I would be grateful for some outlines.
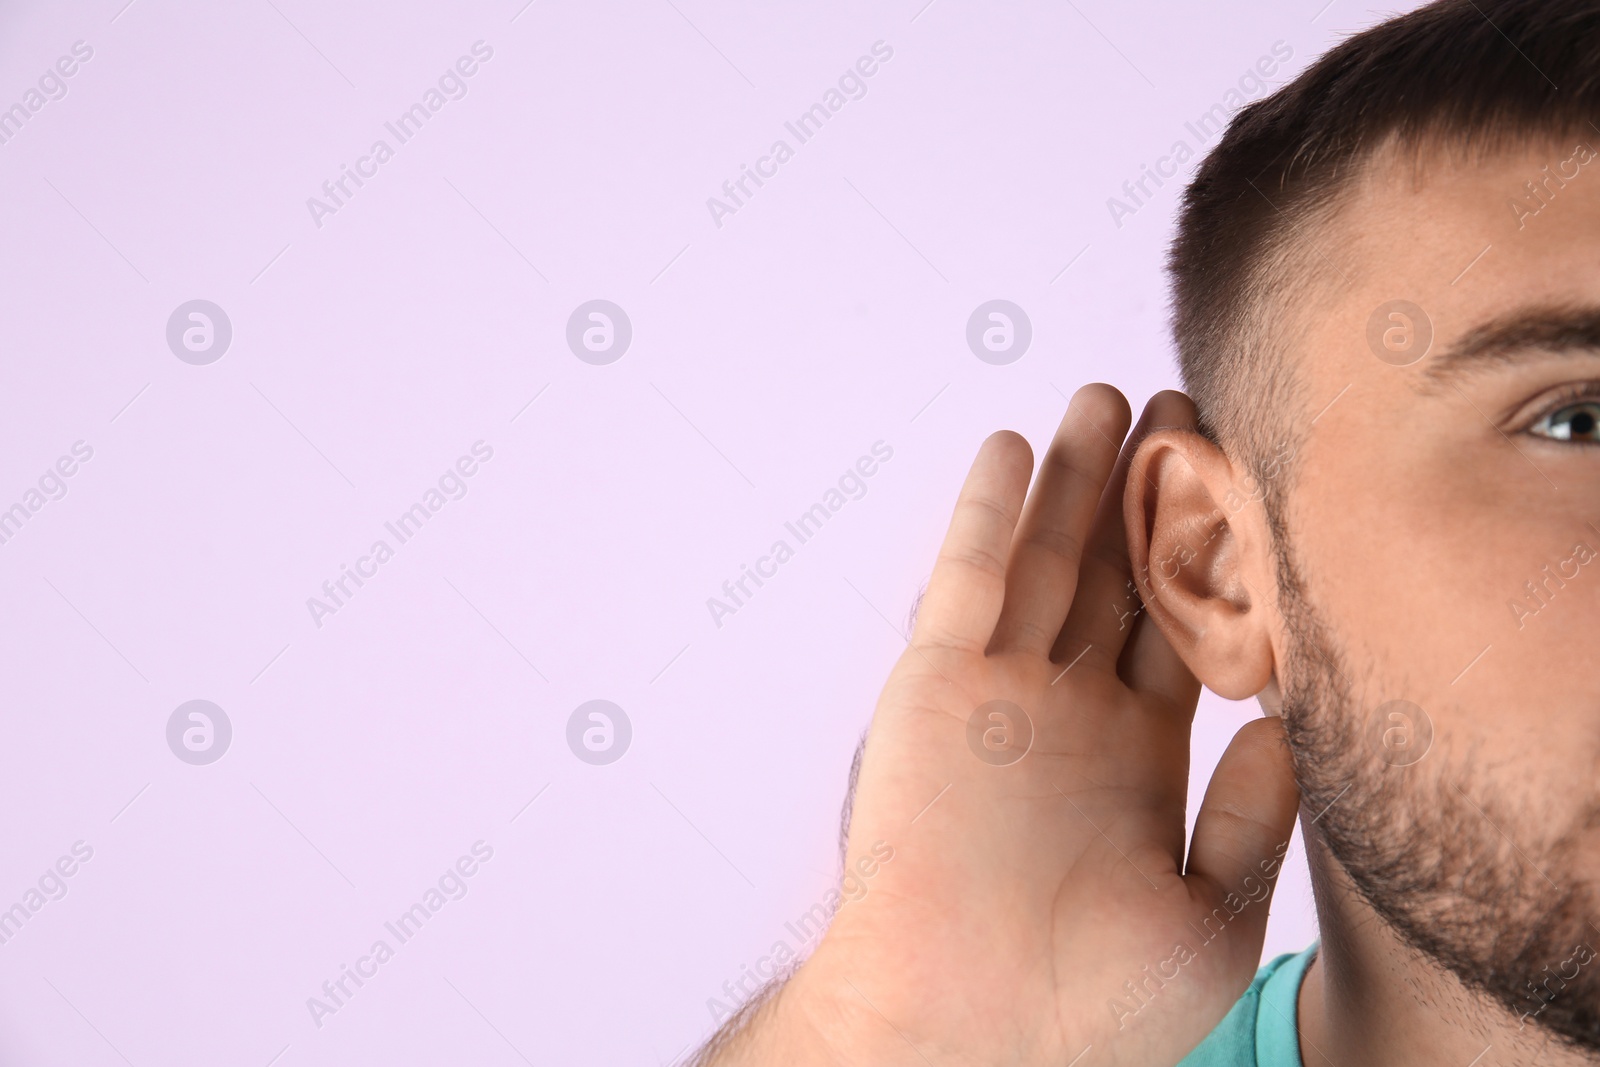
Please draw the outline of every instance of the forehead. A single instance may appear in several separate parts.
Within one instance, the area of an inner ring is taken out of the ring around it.
[[[1298,358],[1305,393],[1302,401],[1314,411],[1338,389],[1365,381],[1399,405],[1427,390],[1429,375],[1460,341],[1487,323],[1533,307],[1600,305],[1600,132],[1592,135],[1550,139],[1471,160],[1440,149],[1413,157],[1390,149],[1376,155],[1319,225],[1305,228],[1297,253],[1318,277],[1317,297],[1298,310],[1305,345]]]

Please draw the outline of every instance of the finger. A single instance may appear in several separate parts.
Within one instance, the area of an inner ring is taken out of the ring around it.
[[[948,530],[920,606],[913,631],[913,643],[982,653],[989,643],[1004,600],[1006,561],[1032,469],[1032,451],[1026,440],[1012,431],[997,431],[983,442],[960,492]]]
[[[1060,630],[1077,588],[1083,548],[1131,417],[1126,399],[1114,387],[1098,383],[1084,386],[1073,396],[1044,458],[1015,535],[1009,558],[1003,606],[990,648],[1047,655]]]
[[[1210,782],[1196,822],[1186,875],[1199,880],[1197,896],[1211,913],[1221,904],[1228,924],[1248,936],[1229,938],[1237,952],[1257,954],[1265,931],[1270,896],[1290,840],[1299,798],[1281,718],[1266,717],[1252,721],[1239,730],[1220,760]]]
[[[1099,504],[1080,570],[1079,586],[1051,654],[1054,660],[1072,659],[1086,653],[1099,656],[1107,666],[1116,662],[1143,609],[1132,581],[1123,504],[1130,464],[1139,444],[1149,432],[1161,427],[1194,425],[1194,404],[1181,392],[1166,390],[1153,395],[1124,445]]]

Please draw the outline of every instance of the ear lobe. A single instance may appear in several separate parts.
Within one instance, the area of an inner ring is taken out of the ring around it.
[[[1247,577],[1262,572],[1255,557],[1267,546],[1265,524],[1258,509],[1224,509],[1223,501],[1239,499],[1232,463],[1212,441],[1187,430],[1163,429],[1143,440],[1131,463],[1124,504],[1130,560],[1141,597],[1168,642],[1202,683],[1226,699],[1243,699],[1258,694],[1272,682],[1274,661],[1266,608],[1258,594],[1269,589]]]

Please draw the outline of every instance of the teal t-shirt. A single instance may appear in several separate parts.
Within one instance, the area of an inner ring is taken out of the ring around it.
[[[1303,1067],[1299,1049],[1297,1022],[1298,996],[1303,977],[1317,950],[1318,942],[1300,953],[1280,955],[1261,968],[1247,991],[1206,1039],[1181,1061],[1178,1067]]]

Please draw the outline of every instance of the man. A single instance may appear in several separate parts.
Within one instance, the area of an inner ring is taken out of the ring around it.
[[[1158,394],[1117,457],[1131,416],[1114,388],[1089,385],[1074,397],[1028,494],[1032,455],[1022,437],[1001,431],[984,442],[963,488],[907,647],[881,694],[859,769],[845,859],[865,890],[841,907],[813,957],[736,1017],[700,1056],[714,1064],[1556,1064],[1600,1062],[1600,676],[1593,653],[1600,617],[1600,173],[1600,1],[1441,0],[1344,41],[1277,94],[1242,111],[1188,188],[1171,260],[1180,366],[1190,395]],[[1322,937],[1315,947],[1267,966],[1253,983],[1272,885],[1297,812],[1306,841]],[[1229,698],[1258,697],[1267,715],[1240,731],[1218,766],[1184,852],[1188,733],[1200,683]]]

